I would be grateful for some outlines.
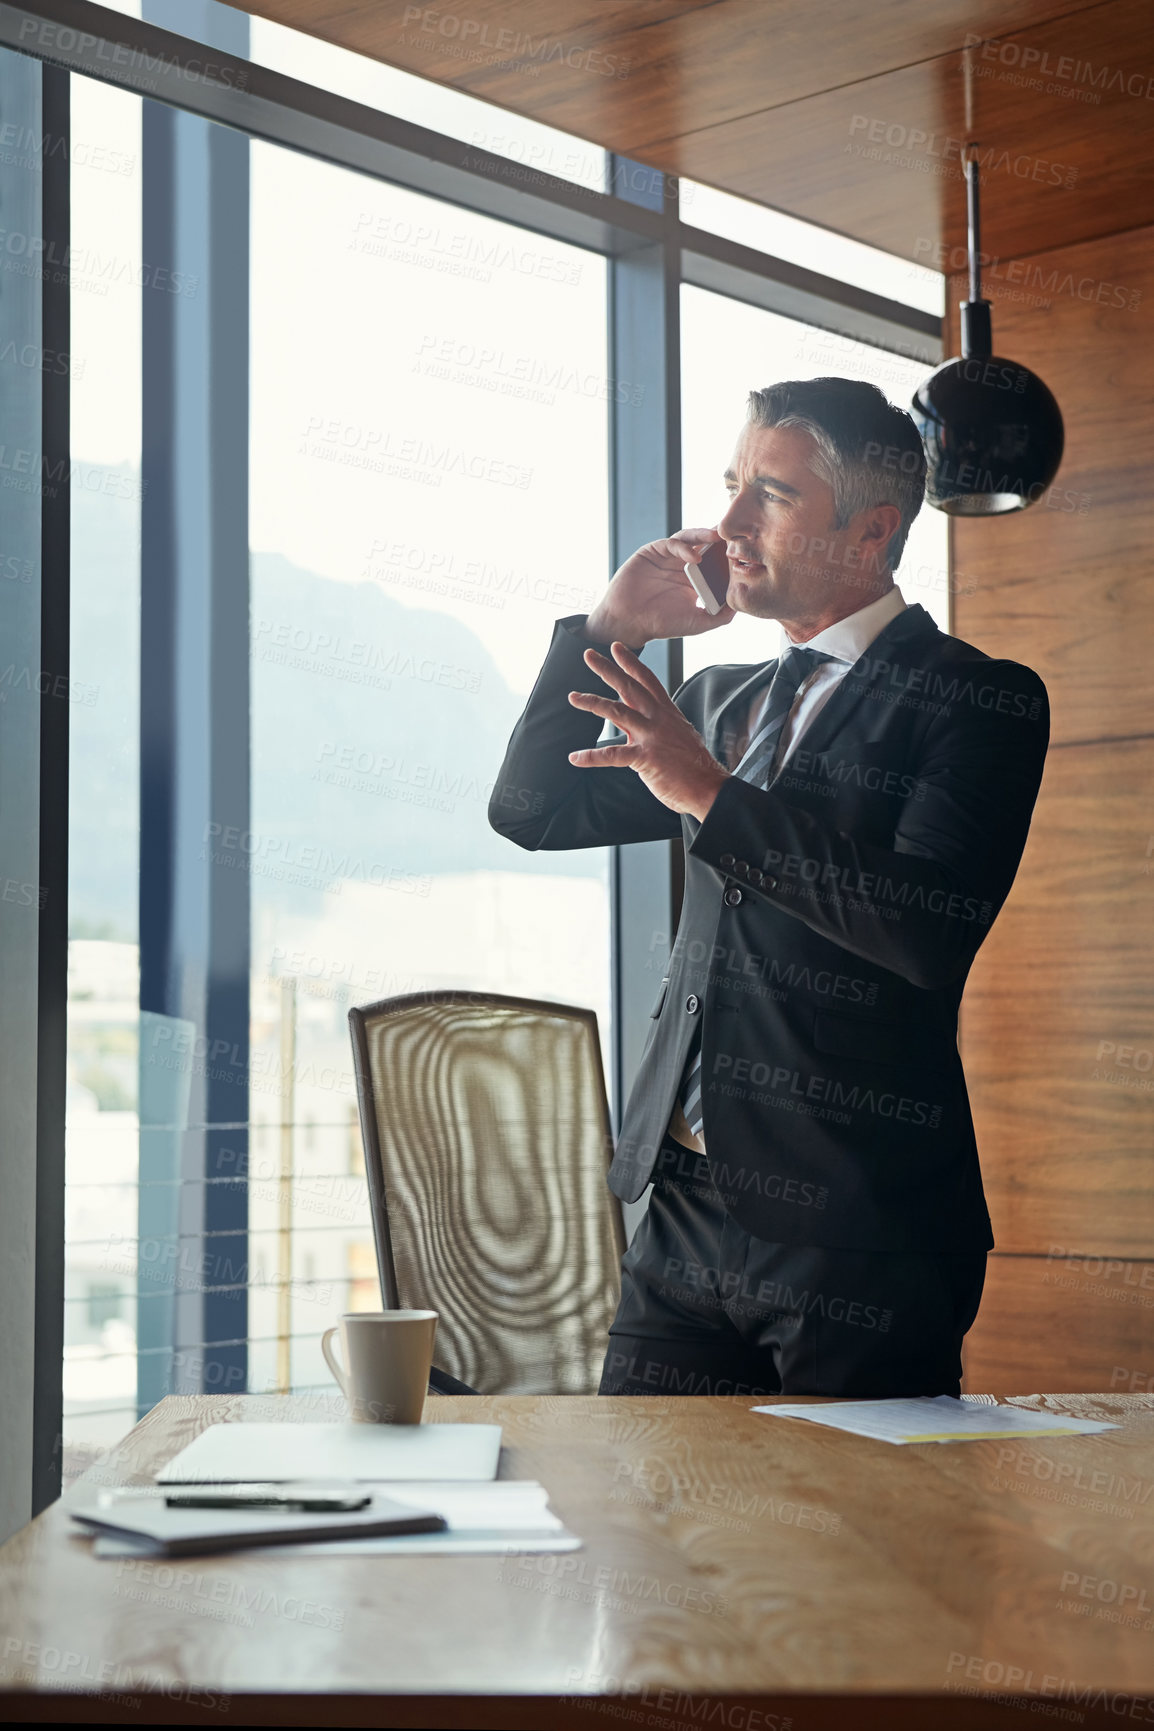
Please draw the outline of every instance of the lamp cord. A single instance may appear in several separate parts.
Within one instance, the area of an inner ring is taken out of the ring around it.
[[[967,156],[965,167],[967,191],[968,258],[969,268],[969,301],[974,302],[981,300],[979,164],[974,156]]]

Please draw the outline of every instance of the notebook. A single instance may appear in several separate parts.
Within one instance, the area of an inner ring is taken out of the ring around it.
[[[103,1497],[68,1507],[70,1516],[93,1532],[132,1542],[134,1555],[183,1556],[262,1546],[309,1543],[337,1539],[346,1541],[385,1536],[446,1531],[447,1523],[443,1515],[375,1494],[369,1508],[348,1512],[308,1513],[277,1510],[207,1510],[167,1508],[162,1496],[152,1499]]]
[[[499,1425],[463,1423],[409,1425],[292,1423],[218,1423],[207,1428],[163,1467],[156,1478],[161,1485],[266,1482],[297,1480],[414,1481],[484,1481],[496,1478],[502,1433]]]

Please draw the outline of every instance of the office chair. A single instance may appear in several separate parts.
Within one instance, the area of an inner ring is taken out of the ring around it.
[[[608,1329],[617,1305],[624,1236],[620,1205],[605,1185],[612,1140],[595,1012],[562,1004],[465,991],[435,991],[388,999],[349,1011],[366,1172],[384,1307],[431,1308],[439,1313],[431,1391],[454,1393],[591,1393],[597,1391]]]

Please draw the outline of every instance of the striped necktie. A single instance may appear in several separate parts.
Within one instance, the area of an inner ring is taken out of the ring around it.
[[[801,685],[819,665],[835,658],[821,652],[794,645],[781,658],[768,689],[760,715],[751,732],[750,743],[733,773],[756,786],[766,787],[780,744],[781,733]],[[701,1027],[700,1021],[695,1031],[680,1092],[683,1114],[692,1133],[700,1138],[703,1122],[702,1087]]]

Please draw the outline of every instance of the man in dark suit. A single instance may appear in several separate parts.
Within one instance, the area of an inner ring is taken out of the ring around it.
[[[912,420],[867,383],[828,378],[755,390],[725,483],[730,503],[716,529],[688,529],[643,547],[622,565],[593,614],[561,620],[494,787],[490,823],[522,847],[559,849],[682,837],[686,856],[684,908],[609,1176],[615,1194],[633,1201],[653,1182],[648,1209],[622,1262],[622,1291],[601,1383],[602,1393],[766,1393],[874,1396],[959,1393],[961,1340],[977,1314],[992,1237],[957,1041],[957,1013],[968,969],[1011,887],[1026,838],[1049,737],[1046,688],[1032,671],[941,633],[922,607],[906,605],[891,575],[924,495],[924,454]],[[724,627],[738,612],[781,622],[784,653],[758,667],[711,665],[670,696],[638,657],[646,641]],[[730,568],[726,607],[713,619],[700,608],[682,567],[686,558],[723,539]],[[596,744],[605,721],[622,731],[624,742]]]

